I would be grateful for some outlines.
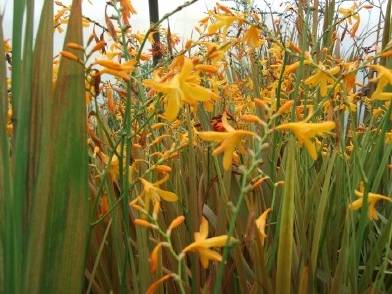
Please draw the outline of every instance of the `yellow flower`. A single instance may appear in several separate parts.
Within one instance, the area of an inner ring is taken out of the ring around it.
[[[375,207],[378,201],[383,200],[387,201],[392,202],[391,198],[380,194],[372,193],[368,192],[368,216],[370,220],[377,220],[378,218],[377,211]],[[356,190],[355,193],[357,197],[359,197],[360,198],[356,200],[349,204],[349,209],[353,210],[357,210],[361,208],[363,205],[363,201],[364,193]]]
[[[197,64],[196,66],[195,64],[195,69],[202,72],[209,73],[213,74],[218,72],[218,67],[214,65],[202,64]]]
[[[244,41],[252,48],[257,48],[262,44],[262,40],[260,35],[260,31],[261,31],[258,27],[254,26],[251,26],[244,35]]]
[[[114,62],[110,60],[97,60],[95,63],[105,68],[98,73],[101,75],[106,74],[110,74],[128,81],[130,80],[129,74],[133,72],[135,64],[135,60],[128,61],[123,64],[121,64]]]
[[[295,72],[300,66],[301,65],[301,61],[298,61],[286,66],[284,74],[290,74]],[[308,65],[312,63],[312,59],[311,59],[310,55],[307,55],[303,62],[304,65]]]
[[[392,144],[392,132],[386,132],[385,135],[385,144]]]
[[[211,64],[216,64],[218,62],[223,59],[224,56],[226,51],[230,48],[230,46],[226,46],[220,47],[216,44],[212,43],[205,42],[204,44],[206,45],[207,49],[207,59],[211,61],[213,63]]]
[[[374,82],[378,81],[376,89],[373,93],[371,97],[371,99],[378,100],[388,100],[392,99],[392,92],[384,92],[384,87],[389,84],[392,84],[392,71],[387,68],[380,65],[371,65],[370,67],[379,74],[377,75],[379,76],[369,81]]]
[[[328,70],[326,70],[324,66],[320,64],[320,67],[315,74],[314,74],[305,80],[304,83],[307,85],[317,86],[318,84],[320,87],[320,92],[321,96],[326,96],[328,92],[328,85],[333,84],[335,81],[333,77],[332,76],[336,74],[340,71],[340,67],[338,66],[332,68]]]
[[[182,252],[183,253],[190,251],[196,251],[199,253],[201,262],[203,268],[207,268],[210,260],[221,261],[223,257],[219,253],[209,248],[214,247],[222,247],[226,244],[229,237],[226,235],[217,236],[217,237],[208,238],[208,222],[203,216],[200,227],[200,231],[194,234],[195,241],[186,247]]]
[[[267,236],[265,232],[266,221],[269,213],[271,210],[271,208],[269,208],[265,210],[255,221],[256,226],[259,232],[261,243],[263,245],[264,245],[264,241]]]
[[[360,16],[358,12],[358,6],[355,2],[350,8],[339,8],[338,12],[345,18],[346,18],[348,23],[352,26],[349,32],[352,37],[354,37],[359,27],[360,23]]]
[[[211,34],[216,33],[219,29],[223,29],[223,36],[226,36],[228,30],[231,25],[236,21],[243,21],[241,20],[243,19],[236,15],[221,15],[212,13],[215,19],[215,22],[211,24],[208,28],[208,33]]]
[[[277,60],[282,60],[283,54],[283,50],[282,45],[279,44],[275,42],[273,42],[271,46],[272,47],[268,49],[269,55],[270,53],[272,57]]]
[[[317,160],[317,154],[315,141],[311,138],[322,135],[330,131],[335,128],[335,122],[329,121],[318,123],[308,123],[304,121],[302,122],[295,122],[283,124],[275,128],[278,130],[286,130],[288,129],[292,131],[297,138],[300,144],[304,144],[310,156],[313,160]]]
[[[153,89],[154,90],[165,94],[165,111],[164,115],[170,122],[176,119],[182,103],[185,102],[193,106],[199,101],[203,102],[213,98],[218,98],[218,96],[210,90],[199,85],[200,81],[200,77],[193,70],[193,65],[191,60],[187,58],[184,58],[184,63],[180,72],[173,77],[170,81],[165,82],[161,82],[154,80],[147,80],[143,81],[144,85]]]
[[[138,199],[142,199],[144,202],[144,208],[148,211],[150,206],[150,202],[154,202],[152,203],[158,202],[162,199],[169,202],[173,202],[177,201],[178,198],[176,194],[172,192],[166,191],[159,188],[159,186],[168,180],[169,176],[170,175],[167,175],[160,180],[154,183],[152,183],[142,178],[140,178],[141,183],[142,181],[143,188],[143,192],[138,197]]]
[[[116,154],[113,154],[111,158],[105,154],[103,152],[101,155],[103,159],[103,162],[107,165],[108,165],[110,160],[110,166],[108,170],[109,174],[110,177],[112,181],[117,183],[118,182],[119,172],[119,159]]]
[[[256,134],[250,131],[242,130],[235,130],[227,121],[226,113],[224,113],[222,117],[222,125],[226,132],[217,132],[211,131],[201,132],[197,132],[198,136],[203,140],[222,143],[213,151],[212,155],[216,155],[224,152],[223,161],[223,166],[225,170],[229,169],[232,163],[233,153],[236,147],[243,149],[243,146],[241,146],[241,140],[246,136],[252,136]]]
[[[3,41],[3,45],[5,53],[11,53],[12,49],[10,44],[8,40],[4,40],[6,41]]]

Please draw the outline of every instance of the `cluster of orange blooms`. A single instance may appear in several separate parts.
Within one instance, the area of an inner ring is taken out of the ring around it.
[[[372,108],[375,116],[386,112],[392,100],[392,93],[385,88],[392,83],[392,71],[381,65],[371,63],[377,58],[391,55],[391,49],[387,49],[363,61],[357,60],[347,61],[325,54],[322,60],[301,49],[296,44],[290,43],[283,45],[264,32],[256,13],[245,15],[219,4],[202,19],[196,29],[199,34],[198,39],[185,41],[182,48],[178,37],[171,33],[171,44],[162,44],[166,53],[175,46],[176,58],[164,57],[160,65],[152,70],[150,66],[153,53],[143,50],[144,36],[131,30],[130,20],[136,12],[130,1],[122,0],[117,4],[121,10],[121,19],[116,20],[128,29],[114,25],[110,19],[102,29],[102,36],[98,38],[94,28],[86,47],[70,43],[67,47],[86,51],[87,61],[82,61],[67,50],[60,52],[61,57],[71,59],[86,66],[86,100],[91,110],[104,110],[111,119],[112,137],[119,136],[126,112],[127,98],[135,107],[127,114],[133,117],[144,117],[140,121],[132,120],[133,141],[131,148],[131,165],[121,160],[119,148],[110,151],[94,131],[97,121],[95,116],[89,116],[89,145],[92,157],[101,171],[107,169],[113,183],[118,186],[119,170],[126,171],[129,183],[140,187],[141,193],[129,204],[140,215],[133,223],[155,230],[160,230],[157,220],[161,201],[176,202],[179,196],[165,188],[171,172],[170,162],[177,159],[181,149],[193,144],[197,146],[203,142],[211,142],[216,145],[212,152],[213,157],[223,155],[222,167],[228,173],[235,166],[241,165],[241,156],[249,152],[247,141],[258,140],[265,134],[289,130],[306,150],[312,160],[316,160],[323,152],[323,144],[319,137],[335,136],[334,130],[338,127],[334,117],[335,112],[356,111],[357,102],[361,100]],[[222,247],[235,239],[225,235],[208,238],[208,221],[203,217],[200,221],[200,230],[194,234],[194,242],[185,247],[178,255],[180,259],[189,252],[198,252],[203,267],[207,268],[210,261],[220,261],[223,257],[212,248]],[[356,76],[360,69],[375,73],[375,78],[370,81],[376,85],[375,91],[368,97],[359,94]],[[360,25],[359,6],[342,8],[339,12],[350,27],[349,33],[354,37]],[[233,62],[240,63],[256,59],[260,67],[260,72],[228,76]],[[377,219],[376,203],[381,200],[392,202],[390,197],[370,192],[367,197],[369,204],[368,214],[370,219]],[[259,213],[256,224],[261,240],[267,238],[266,231],[267,218],[271,208]],[[67,21],[67,7],[58,3],[60,7],[54,19],[55,28],[61,32]],[[200,109],[218,115],[208,129],[200,124],[196,117]],[[298,100],[292,98],[298,71],[305,69],[311,74],[301,81]],[[158,255],[162,248],[170,246],[166,241],[157,244],[151,254],[151,270],[156,271]],[[352,191],[359,197],[349,205],[349,209],[356,210],[363,206],[363,191]],[[163,235],[167,236],[185,220],[183,215],[173,220]],[[110,207],[107,197],[103,196],[100,203],[100,217],[110,213]],[[317,122],[313,121],[314,113],[324,111],[326,120]],[[153,284],[150,291],[154,290],[158,284],[175,276],[168,274]],[[253,180],[251,185],[259,185],[265,178]],[[130,41],[125,44],[119,41],[121,36]],[[290,56],[291,63],[286,63],[284,56]],[[146,36],[149,43],[154,42],[150,35]],[[148,130],[143,124],[152,121]],[[187,124],[192,128],[187,130],[181,124]],[[263,81],[251,78],[260,75]],[[264,83],[260,93],[258,83]],[[351,154],[348,147],[345,155]],[[263,49],[264,54],[256,54]],[[12,123],[8,129],[12,133]],[[161,29],[160,34],[168,33]],[[152,72],[151,78],[146,72]],[[278,99],[277,90],[281,91]]]

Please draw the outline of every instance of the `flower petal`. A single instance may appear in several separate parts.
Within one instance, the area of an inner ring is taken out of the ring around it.
[[[200,251],[200,255],[208,259],[209,260],[221,261],[222,260],[222,256],[217,252],[213,250],[209,249],[203,249],[201,250]]]
[[[317,153],[315,143],[308,139],[307,139],[303,142],[310,156],[313,160],[316,160],[317,158]]]
[[[158,191],[157,191],[160,197],[161,198],[166,201],[170,202],[174,202],[178,200],[178,198],[176,194],[172,192],[162,190],[158,188],[157,187]]]
[[[229,134],[226,132],[221,132],[207,131],[205,132],[197,132],[197,135],[203,140],[207,141],[220,142],[227,138],[230,134]]]
[[[166,104],[164,116],[165,116],[167,120],[172,121],[173,121],[176,119],[181,107],[181,102],[179,94],[177,92],[173,92],[166,96]]]
[[[223,158],[223,167],[225,171],[229,170],[232,165],[233,153],[235,149],[234,147],[230,147],[225,150]]]
[[[204,217],[202,217],[202,218],[199,231],[200,235],[200,240],[203,240],[207,238],[208,236],[209,229],[209,225],[207,219]]]
[[[200,242],[201,244],[204,248],[217,247],[223,247],[226,243],[228,239],[228,236],[226,235],[222,235],[220,236],[214,237],[206,239],[205,240]]]

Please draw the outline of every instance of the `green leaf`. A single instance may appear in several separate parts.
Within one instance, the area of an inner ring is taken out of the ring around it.
[[[330,188],[331,182],[331,176],[335,162],[336,152],[334,152],[332,156],[328,159],[329,161],[327,171],[325,176],[320,199],[316,216],[316,222],[313,235],[311,257],[311,270],[314,277],[317,266],[317,262],[319,253],[321,236],[323,235],[327,216],[326,214],[326,210],[328,202]]]
[[[5,138],[0,140],[0,216],[0,233],[2,238],[2,242],[0,242],[0,293],[6,293],[5,288],[9,286],[9,284],[5,285],[4,282],[8,281],[10,265],[11,260],[5,256],[4,252],[7,247],[8,250],[12,249],[7,238],[5,241],[3,238],[10,233],[4,226],[4,219],[6,223],[8,223],[10,214],[3,210],[6,205],[10,201],[11,189],[12,190],[10,177],[9,147],[6,129],[7,125],[7,120],[8,98],[6,80],[6,65],[4,48],[2,45],[4,41],[2,26],[2,15],[0,15],[0,91],[0,138]],[[5,219],[6,215],[8,219]]]
[[[296,174],[297,172],[295,154],[296,148],[294,138],[291,138],[287,147],[288,151],[286,162],[286,172],[284,184],[283,199],[279,229],[279,240],[277,261],[276,284],[276,293],[287,294],[291,292],[291,285],[292,259],[292,254],[294,242],[294,213],[295,209],[294,204]]]
[[[60,65],[52,103],[45,103],[41,110],[49,107],[49,117],[40,116],[44,123],[43,143],[46,147],[45,156],[40,156],[36,193],[33,205],[31,221],[31,229],[29,237],[26,292],[33,293],[81,293],[83,288],[85,264],[89,231],[89,218],[90,214],[88,197],[87,170],[88,165],[87,158],[86,116],[84,80],[84,66],[77,62],[62,58]],[[74,0],[72,5],[68,28],[64,44],[71,42],[83,45],[82,27],[81,0]],[[79,50],[70,50],[65,46],[64,50],[70,51],[83,61],[83,52]],[[52,5],[47,1],[43,17],[49,15]],[[38,43],[37,50],[42,47]],[[50,73],[45,77],[48,81]],[[46,92],[40,88],[41,93]],[[52,87],[51,83],[46,87]],[[39,29],[44,30],[43,26]]]

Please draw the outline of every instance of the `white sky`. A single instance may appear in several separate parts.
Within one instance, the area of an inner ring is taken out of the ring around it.
[[[198,2],[184,9],[170,18],[170,24],[172,32],[184,36],[188,36],[198,20],[200,20],[208,9],[213,7],[217,0],[199,0]],[[148,29],[149,23],[149,19],[148,0],[132,0],[132,4],[136,9],[138,13],[131,18],[131,24],[135,30],[139,30],[142,31]],[[83,11],[84,15],[104,24],[104,18],[105,0],[90,0],[94,4],[92,5],[86,0],[84,0]],[[13,0],[1,0],[0,7],[0,12],[5,8],[4,24],[3,24],[6,37],[11,36],[12,22]],[[182,0],[159,0],[160,17],[169,12],[170,12],[186,1]],[[38,19],[43,2],[43,0],[36,0],[36,19]],[[63,0],[63,4],[69,4],[72,0]]]
[[[197,21],[201,19],[208,8],[212,8],[216,2],[215,0],[200,0],[191,6],[184,9],[170,18],[169,22],[170,22],[171,31],[180,35],[185,36],[189,35],[192,29],[196,25]],[[135,30],[145,31],[149,27],[149,19],[148,0],[134,0],[131,1],[137,12],[137,14],[131,18],[131,23]],[[104,14],[105,0],[91,0],[95,4],[92,6],[85,0],[85,5],[84,14],[96,20],[101,23],[104,23]],[[172,11],[186,1],[182,0],[160,0],[159,3],[160,17],[167,13]],[[164,28],[168,24],[164,23]]]
[[[171,31],[184,39],[189,38],[196,23],[204,16],[208,9],[212,8],[217,1],[215,0],[200,0],[176,14],[169,19]],[[131,24],[134,30],[143,32],[149,28],[149,21],[148,0],[132,0],[132,4],[136,9],[138,14],[131,17]],[[93,5],[89,4],[87,0],[84,0],[83,13],[84,15],[104,24],[104,12],[106,0],[91,0]],[[11,37],[12,25],[13,0],[0,0],[0,14],[5,10],[3,27],[5,33],[6,39]],[[367,22],[371,27],[378,23],[379,14],[379,10],[375,9],[369,10],[363,9],[361,12],[362,23],[359,31],[364,30]],[[159,0],[160,16],[173,10],[177,7],[187,1],[184,0]],[[273,11],[282,11],[286,5],[281,4],[289,1],[277,0],[267,0],[272,6]],[[36,20],[38,21],[43,0],[35,0],[36,6]],[[61,47],[61,36],[56,36],[55,50]],[[253,0],[257,5],[265,10],[265,5],[263,0]],[[349,7],[354,2],[348,1],[342,6]],[[365,45],[371,44],[374,40],[366,39]],[[63,4],[69,4],[72,0],[63,0]],[[386,0],[375,0],[380,3],[386,4]],[[162,27],[166,28],[168,22],[164,22]],[[344,47],[348,48],[350,42],[346,43]],[[220,2],[230,6],[230,2],[226,3]]]

